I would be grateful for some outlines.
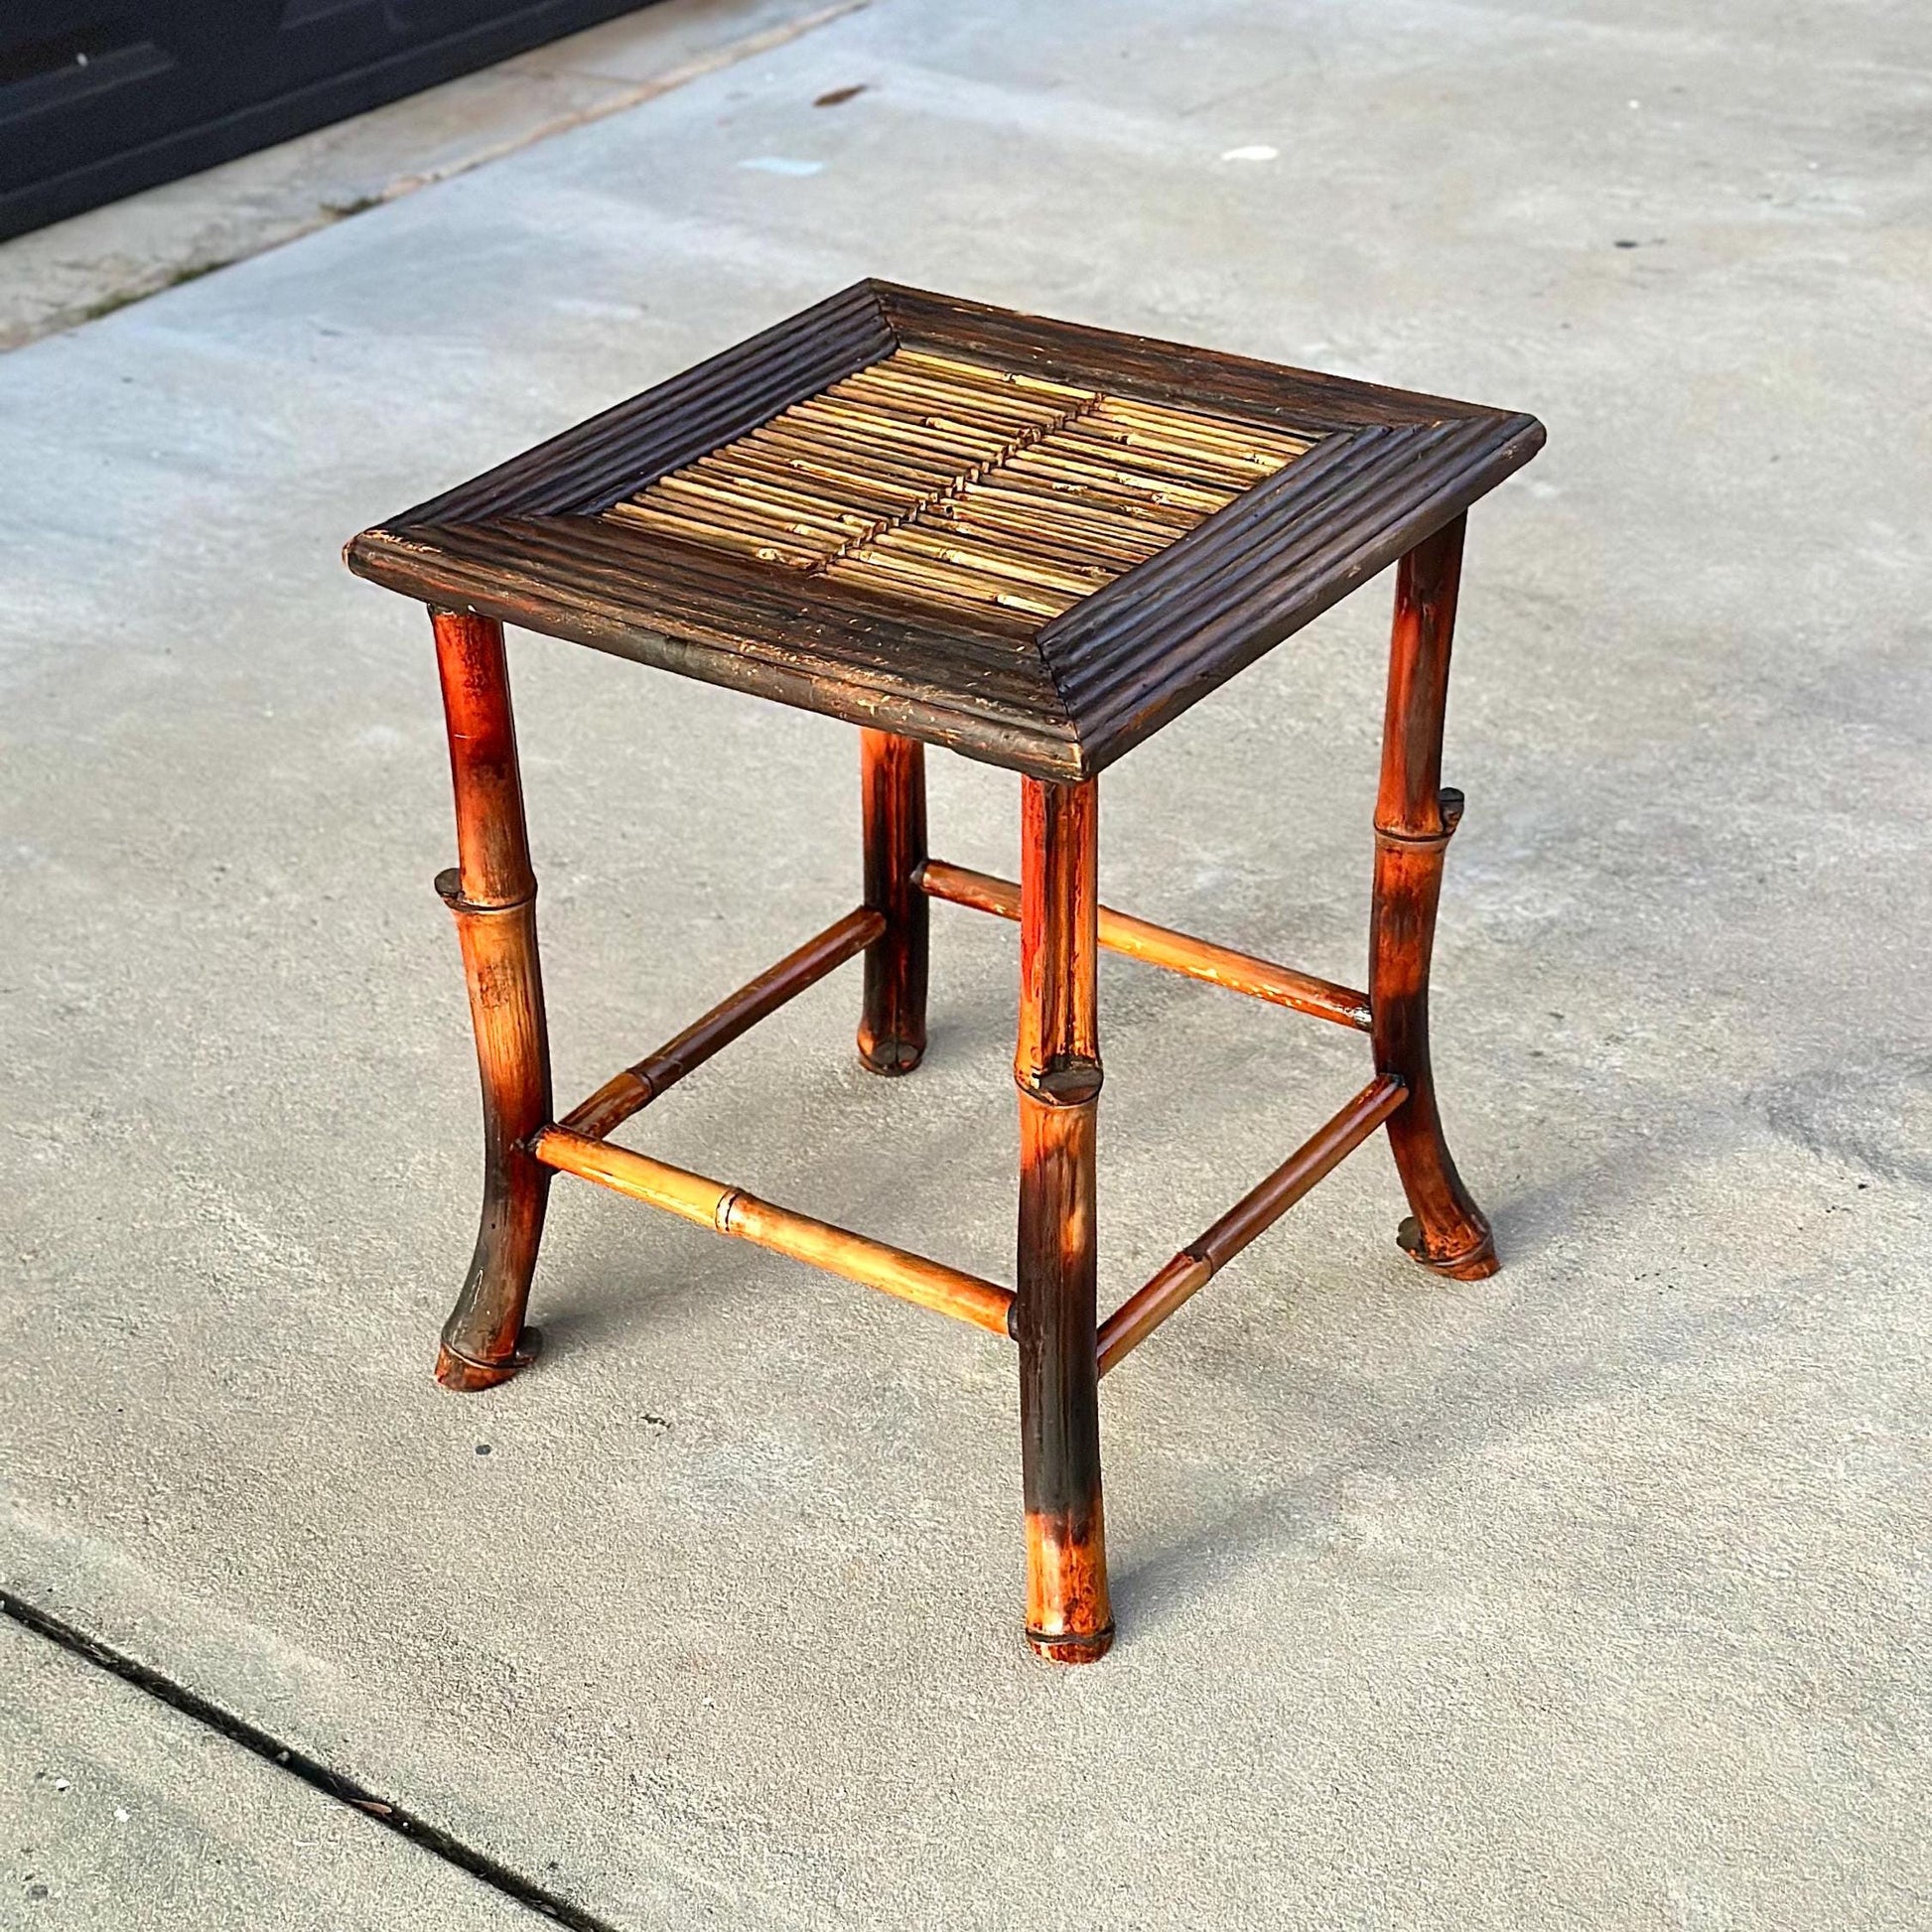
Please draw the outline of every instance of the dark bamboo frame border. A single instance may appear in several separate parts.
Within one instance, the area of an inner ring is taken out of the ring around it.
[[[1114,1635],[1105,1562],[1097,1383],[1376,1130],[1385,1126],[1412,1211],[1398,1238],[1417,1261],[1460,1280],[1496,1269],[1491,1231],[1454,1170],[1436,1107],[1428,1037],[1429,971],[1444,857],[1462,810],[1461,793],[1440,785],[1442,736],[1463,533],[1459,515],[1403,555],[1398,571],[1378,803],[1367,993],[1100,906],[1097,895],[1098,782],[1023,776],[1023,876],[1017,885],[928,857],[922,746],[872,728],[862,734],[865,900],[557,1120],[553,1116],[530,867],[501,625],[491,618],[432,610],[454,776],[460,866],[437,881],[459,923],[483,1090],[486,1186],[477,1253],[443,1336],[436,1374],[449,1387],[473,1391],[506,1379],[533,1360],[541,1337],[523,1321],[551,1174],[559,1171],[1011,1338],[1018,1344],[1028,1552],[1027,1634],[1035,1651],[1060,1662],[1103,1656]],[[742,1188],[607,1143],[609,1133],[782,1005],[863,952],[867,969],[858,1043],[866,1065],[887,1074],[915,1066],[924,1048],[929,899],[1019,920],[1022,994],[1015,1067],[1022,1130],[1018,1284],[1014,1290],[759,1198]],[[1095,1123],[1103,1076],[1098,1040],[1096,963],[1102,947],[1370,1035],[1376,1076],[1282,1164],[1105,1318],[1095,1311]]]
[[[1034,316],[868,279],[350,540],[345,558],[355,573],[431,605],[472,613],[1059,782],[1085,781],[1450,521],[1539,451],[1545,433],[1534,417]],[[1320,439],[1316,446],[1051,620],[920,603],[610,521],[612,506],[902,348],[923,349],[1144,402],[1165,403]]]

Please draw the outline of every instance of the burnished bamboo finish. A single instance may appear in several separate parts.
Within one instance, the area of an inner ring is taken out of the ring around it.
[[[1101,905],[1098,909],[1097,940],[1102,948],[1232,991],[1365,1032],[1371,1029],[1368,995]],[[1016,921],[1020,916],[1020,889],[1009,881],[937,860],[926,861],[918,880],[927,896]]]
[[[1405,1103],[1406,1091],[1399,1080],[1378,1076],[1302,1146],[1293,1155],[1160,1271],[1099,1326],[1097,1345],[1099,1373],[1103,1376],[1204,1286],[1225,1264],[1259,1237]]]
[[[432,615],[452,766],[460,864],[436,883],[456,918],[466,971],[483,1093],[484,1185],[480,1231],[469,1271],[443,1332],[435,1374],[446,1387],[470,1392],[502,1382],[534,1359],[542,1338],[524,1319],[547,1203],[549,1173],[529,1155],[524,1142],[551,1114],[550,1066],[535,925],[535,877],[530,867],[502,631],[494,621],[438,611]]]
[[[478,1250],[446,1331],[436,1373],[453,1388],[487,1388],[533,1359],[539,1336],[524,1320],[551,1173],[559,1171],[1015,1340],[1020,1371],[1028,1642],[1056,1663],[1096,1660],[1112,1641],[1098,1432],[1098,1382],[1366,1139],[1386,1128],[1413,1213],[1398,1238],[1420,1262],[1466,1279],[1495,1268],[1494,1241],[1448,1154],[1430,1064],[1428,983],[1445,852],[1462,801],[1441,783],[1442,734],[1465,509],[1542,447],[1534,418],[866,281],[350,541],[349,568],[433,607],[454,776],[460,865],[437,882],[459,924],[483,1085],[486,1184]],[[554,1122],[530,866],[500,626],[505,621],[851,723],[862,731],[863,902]],[[926,1051],[929,901],[939,897],[1020,923],[1018,1268],[1014,1291],[609,1142],[620,1125],[801,991],[862,955],[861,1060],[883,1074],[910,1070]],[[1097,900],[1097,773],[1391,563],[1398,562],[1366,993],[1112,910]],[[1097,955],[1100,947],[1370,1035],[1375,1079],[1101,1322],[1096,1321]],[[1022,774],[1023,860],[1019,885],[928,857],[924,745],[943,745]]]
[[[1402,1246],[1419,1262],[1453,1279],[1476,1280],[1494,1273],[1498,1265],[1490,1226],[1461,1180],[1446,1141],[1436,1098],[1429,1038],[1429,977],[1445,854],[1462,811],[1462,793],[1441,786],[1443,731],[1465,520],[1459,516],[1403,558],[1398,570],[1381,774],[1375,817],[1376,854],[1370,940],[1370,997],[1374,1018],[1372,1036],[1377,1072],[1402,1080],[1410,1099],[1388,1123],[1389,1142],[1413,1212],[1398,1234]]]
[[[723,1001],[652,1053],[620,1072],[563,1119],[563,1127],[593,1139],[604,1138],[703,1062],[798,995],[877,941],[886,929],[885,916],[870,907],[860,905]]]
[[[857,1044],[863,1064],[875,1072],[895,1076],[916,1067],[925,1049],[930,908],[918,883],[927,845],[924,749],[917,741],[866,730],[861,735],[865,905],[880,917],[883,928],[866,950],[864,997]]]
[[[1097,1405],[1095,1129],[1102,1074],[1097,1032],[1097,785],[1022,784],[1021,1000],[1015,1074],[1019,1091],[1021,1146],[1018,1284],[1013,1322],[1020,1355],[1023,1477],[1027,1520],[1027,1636],[1036,1653],[1058,1662],[1089,1662],[1105,1655],[1114,1635],[1106,1568]]]
[[[743,1189],[555,1126],[543,1128],[533,1142],[534,1157],[548,1168],[565,1171],[718,1232],[745,1240],[1006,1336],[1014,1298],[1009,1291],[964,1272],[761,1200]]]

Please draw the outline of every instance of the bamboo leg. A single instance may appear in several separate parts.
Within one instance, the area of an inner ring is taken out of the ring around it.
[[[490,620],[432,610],[451,755],[461,866],[438,877],[437,888],[456,917],[465,964],[482,1081],[484,1142],[484,1194],[479,1238],[466,1280],[444,1330],[435,1375],[446,1388],[472,1392],[502,1382],[535,1359],[542,1337],[523,1319],[552,1176],[524,1145],[551,1115],[550,1069],[534,917],[535,881],[530,867],[501,625]]]
[[[1471,1281],[1494,1273],[1498,1265],[1489,1225],[1460,1179],[1445,1139],[1434,1088],[1429,1041],[1429,974],[1445,853],[1462,810],[1462,794],[1440,786],[1443,729],[1464,524],[1459,517],[1406,555],[1399,564],[1380,787],[1375,817],[1377,851],[1371,923],[1370,998],[1375,1068],[1406,1083],[1409,1099],[1386,1123],[1391,1148],[1413,1212],[1397,1239],[1416,1260],[1445,1275]]]
[[[1064,1664],[1095,1661],[1109,1649],[1114,1633],[1106,1574],[1098,1430],[1096,1332],[1095,1119],[1102,1076],[1096,1030],[1097,887],[1097,796],[1094,782],[1070,785],[1025,778],[1023,782],[1022,984],[1016,1077],[1020,1090],[1021,1158],[1018,1281],[1013,1326],[1019,1346],[1028,1571],[1027,1638],[1038,1655]]]
[[[888,1075],[908,1072],[918,1065],[926,1044],[929,903],[917,880],[927,856],[923,746],[917,741],[869,730],[861,732],[862,752],[865,905],[886,916],[886,932],[865,951],[863,1011],[857,1045],[867,1068]]]

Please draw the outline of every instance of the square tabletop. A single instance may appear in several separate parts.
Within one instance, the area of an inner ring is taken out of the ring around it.
[[[1089,777],[1468,506],[1541,448],[1545,431],[1533,417],[1036,317],[868,280],[352,540],[345,555],[356,573],[437,607],[468,611],[1060,781]]]

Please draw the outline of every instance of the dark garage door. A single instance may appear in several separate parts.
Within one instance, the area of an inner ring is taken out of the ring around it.
[[[14,234],[353,113],[634,8],[641,0],[0,0],[0,236]]]

